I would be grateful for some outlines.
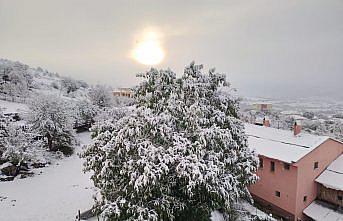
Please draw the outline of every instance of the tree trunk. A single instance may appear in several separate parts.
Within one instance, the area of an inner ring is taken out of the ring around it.
[[[50,151],[53,151],[53,147],[52,136],[49,134],[47,134],[48,143],[48,147]]]

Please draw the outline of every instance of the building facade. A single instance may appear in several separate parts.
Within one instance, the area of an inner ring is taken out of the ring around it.
[[[114,95],[112,96],[119,97],[126,97],[130,98],[133,97],[133,93],[134,94],[132,89],[130,88],[119,88],[114,90],[113,90],[112,94]]]
[[[304,214],[311,220],[326,220],[343,221],[343,154],[342,154],[328,166],[324,172],[319,175],[316,179],[317,189],[317,198],[304,210]]]
[[[310,205],[317,198],[320,188],[315,180],[329,165],[343,153],[343,144],[328,137],[311,135],[305,133],[301,133],[301,127],[295,125],[294,131],[287,131],[261,126],[246,124],[246,132],[248,135],[249,147],[258,153],[260,160],[260,164],[257,174],[260,178],[256,184],[250,186],[250,191],[254,199],[270,212],[277,215],[284,220],[311,220],[303,214],[304,209]]]

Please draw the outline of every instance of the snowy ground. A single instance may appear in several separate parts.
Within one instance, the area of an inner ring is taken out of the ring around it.
[[[46,168],[41,169],[42,173],[31,178],[21,179],[17,179],[12,182],[0,182],[0,221],[48,221],[75,220],[78,210],[84,211],[92,207],[93,201],[92,197],[94,189],[90,179],[90,175],[82,173],[82,161],[75,153],[73,156],[63,159],[56,164]],[[82,145],[90,142],[90,135],[87,131],[86,133],[77,134]],[[82,147],[76,147],[76,152],[80,151]]]
[[[13,102],[2,100],[0,98],[0,110],[1,110],[5,113],[13,113],[26,111],[28,108],[26,104],[19,103]]]
[[[30,178],[20,179],[16,179],[12,182],[0,182],[0,221],[61,221],[75,221],[78,210],[82,212],[91,208],[93,204],[92,196],[95,194],[94,188],[90,179],[90,174],[84,174],[82,171],[82,160],[75,154],[80,151],[82,145],[87,144],[91,141],[89,132],[78,134],[78,138],[81,142],[81,146],[76,147],[76,153],[70,157],[64,159],[53,165],[43,169],[35,170],[35,176]],[[242,204],[246,211],[265,217],[267,215],[262,212],[257,213],[255,208],[247,204]],[[212,214],[212,221],[224,221],[223,216],[215,210]],[[95,216],[91,221],[98,221]],[[253,208],[251,212],[248,208]],[[247,220],[242,218],[241,220]]]

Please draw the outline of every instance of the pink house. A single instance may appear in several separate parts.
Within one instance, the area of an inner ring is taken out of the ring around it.
[[[317,199],[308,206],[303,212],[306,216],[314,220],[343,221],[343,154],[330,164],[327,168],[315,181],[317,182],[319,191],[318,192]]]
[[[281,130],[268,127],[246,124],[245,126],[248,137],[249,147],[255,150],[259,156],[260,160],[260,165],[257,173],[260,178],[258,182],[249,188],[252,195],[255,200],[273,213],[286,220],[298,221],[301,220],[311,220],[303,214],[303,210],[311,204],[316,199],[318,192],[318,185],[315,180],[328,166],[332,162],[343,153],[343,143],[324,136],[317,136],[301,132],[301,125],[295,125],[294,131]]]

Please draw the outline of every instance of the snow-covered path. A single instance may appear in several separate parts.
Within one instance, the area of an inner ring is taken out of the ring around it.
[[[92,196],[94,192],[91,180],[89,179],[90,175],[82,173],[82,160],[75,154],[72,156],[64,159],[58,162],[59,165],[53,165],[42,169],[43,173],[30,178],[22,179],[17,179],[12,182],[0,182],[0,221],[62,221],[75,220],[78,210],[83,211],[92,207],[93,201]],[[90,142],[90,133],[86,133],[77,134],[81,144],[86,144]],[[79,152],[81,148],[77,147],[75,152]]]

